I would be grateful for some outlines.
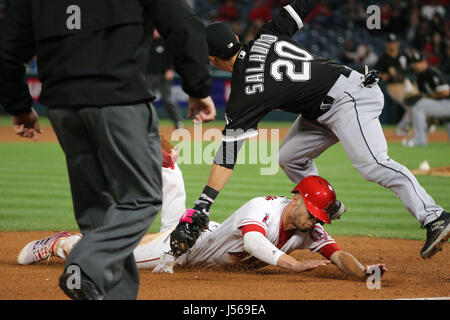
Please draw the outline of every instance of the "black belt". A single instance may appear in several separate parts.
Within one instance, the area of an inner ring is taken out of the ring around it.
[[[330,105],[334,103],[335,99],[332,97],[327,95],[323,100],[323,104],[327,104],[327,105],[329,104]]]

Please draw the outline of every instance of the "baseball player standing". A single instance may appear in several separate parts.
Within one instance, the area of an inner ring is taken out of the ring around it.
[[[170,232],[176,224],[170,230],[156,234],[147,234],[134,251],[135,258],[139,268],[153,269],[153,272],[173,272],[173,266],[195,266],[207,268],[219,266],[237,270],[258,268],[268,265],[278,266],[294,272],[305,272],[328,264],[329,259],[340,271],[359,279],[364,280],[368,277],[373,266],[364,266],[352,255],[342,250],[333,238],[329,236],[321,224],[330,222],[330,203],[335,203],[336,195],[332,186],[323,177],[311,176],[304,179],[292,190],[294,194],[291,200],[284,197],[270,196],[254,198],[242,206],[221,224],[211,221],[191,250],[177,258],[167,253],[170,249]],[[49,253],[46,257],[39,256],[36,243],[42,243],[49,238],[32,241],[24,247],[18,257],[19,264],[30,264],[44,260],[51,255],[65,258],[80,238],[80,235],[71,235],[66,233],[53,236],[47,243]],[[299,261],[288,254],[297,249],[307,249],[320,254],[328,260]],[[384,264],[376,264],[382,274],[387,270]]]
[[[408,134],[409,127],[412,123],[412,113],[409,107],[404,104],[404,100],[406,92],[405,89],[405,75],[408,65],[408,60],[406,54],[401,54],[399,42],[395,34],[389,33],[385,45],[386,46],[384,54],[380,58],[375,66],[375,69],[381,72],[380,77],[386,84],[386,89],[388,94],[397,104],[403,108],[404,112],[402,118],[396,126],[396,133],[400,136],[404,136]]]
[[[150,51],[149,64],[147,68],[146,83],[151,92],[155,93],[159,91],[161,99],[166,110],[176,129],[183,127],[182,117],[181,112],[172,95],[172,83],[175,75],[173,63],[171,57],[167,51],[167,47],[163,38],[159,35],[158,31],[154,28],[152,45]]]
[[[411,97],[418,100],[412,105],[414,136],[411,140],[403,140],[402,144],[409,147],[420,146],[424,146],[428,144],[427,133],[427,116],[431,116],[437,118],[450,118],[450,87],[443,74],[435,67],[429,66],[425,56],[421,52],[417,52],[411,55],[411,64],[414,71],[417,75],[417,81],[419,92],[417,97]],[[447,133],[450,140],[450,121],[446,121]]]
[[[226,108],[226,125],[223,131],[223,142],[215,157],[208,181],[198,200],[194,202],[194,210],[187,210],[171,237],[172,251],[176,256],[184,252],[194,244],[202,229],[206,227],[210,208],[220,191],[225,185],[232,173],[238,151],[246,138],[257,136],[257,124],[268,113],[275,109],[299,114],[283,141],[279,151],[279,163],[289,178],[296,184],[309,175],[318,175],[314,159],[339,141],[356,169],[367,179],[392,190],[401,200],[406,208],[427,230],[426,242],[420,253],[423,258],[429,258],[439,250],[450,236],[450,215],[430,197],[407,168],[388,157],[386,140],[379,120],[385,99],[377,83],[377,73],[366,71],[364,75],[328,59],[310,53],[292,39],[292,35],[302,28],[304,19],[318,1],[310,0],[298,0],[289,5],[285,6],[273,20],[264,24],[258,32],[255,40],[247,44],[241,44],[228,26],[222,23],[211,24],[207,28],[207,37],[211,62],[218,68],[232,73],[231,92]]]
[[[40,131],[37,116],[32,107],[32,100],[24,79],[24,64],[37,54],[39,77],[42,83],[40,102],[48,107],[48,115],[66,157],[75,216],[83,237],[69,255],[58,285],[71,299],[136,299],[139,286],[139,275],[132,252],[154,220],[161,206],[161,151],[157,116],[151,103],[154,98],[146,89],[143,71],[148,55],[150,25],[155,25],[166,39],[178,72],[184,79],[183,88],[188,94],[191,111],[198,111],[196,116],[205,120],[214,120],[215,110],[209,94],[211,82],[207,58],[204,26],[183,0],[98,0],[94,1],[80,0],[18,0],[13,2],[0,31],[0,102],[13,116],[13,124],[17,134],[36,140]],[[68,280],[73,276],[79,279],[80,286],[69,286]]]

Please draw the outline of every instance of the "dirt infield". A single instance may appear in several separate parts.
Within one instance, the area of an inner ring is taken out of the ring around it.
[[[422,170],[418,169],[414,170],[411,170],[412,173],[416,175],[434,175],[446,177],[450,177],[450,166],[442,166],[444,167],[431,168],[428,170]]]
[[[4,126],[0,126],[0,142],[27,142],[31,143],[31,140],[19,137],[13,132],[12,127]],[[42,135],[39,135],[39,141],[48,142],[56,142],[57,140],[53,130],[50,126],[43,126],[42,129],[44,131]],[[428,135],[428,140],[432,142],[439,142],[448,141],[448,137],[446,132],[442,130],[437,131]],[[386,137],[387,141],[396,142],[401,141],[404,137],[397,136],[394,129],[384,129],[384,133]],[[160,126],[160,131],[166,138],[170,139],[173,128],[169,126]],[[279,138],[283,139],[287,132],[289,128],[279,128]],[[193,127],[188,127],[187,129],[190,133],[192,137],[195,137],[194,131]],[[271,139],[270,131],[268,129],[268,138]],[[224,127],[214,127],[221,131]],[[209,126],[204,128],[205,129],[214,128]]]
[[[384,276],[381,282],[381,289],[368,289],[365,282],[354,281],[341,274],[336,267],[331,265],[308,273],[296,274],[273,267],[267,267],[257,271],[249,272],[207,271],[195,269],[177,271],[173,274],[154,274],[149,270],[141,270],[141,285],[138,298],[148,300],[183,300],[187,299],[198,300],[256,300],[349,299],[390,299],[436,297],[450,297],[450,248],[447,247],[430,260],[422,260],[419,255],[423,241],[337,236],[336,240],[343,249],[351,253],[363,263],[385,263],[389,270]],[[0,275],[0,299],[67,299],[57,286],[57,281],[64,265],[62,259],[52,257],[48,263],[42,262],[36,265],[22,266],[16,264],[16,256],[24,245],[29,241],[47,236],[53,232],[0,232]],[[305,250],[292,253],[298,260],[317,258],[321,256]]]

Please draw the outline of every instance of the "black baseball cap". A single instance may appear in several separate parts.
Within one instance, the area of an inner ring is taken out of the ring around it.
[[[426,60],[426,59],[423,53],[419,51],[417,51],[412,54],[411,53],[410,59],[410,63],[414,63],[419,62]]]
[[[241,46],[234,33],[229,25],[224,23],[219,22],[211,24],[206,27],[206,35],[208,46],[210,56],[214,56],[224,60],[227,60],[236,54],[240,50]]]
[[[390,33],[387,35],[386,42],[397,42],[398,40],[396,35],[392,33]]]

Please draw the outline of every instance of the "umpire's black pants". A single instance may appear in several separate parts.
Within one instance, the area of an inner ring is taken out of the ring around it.
[[[139,275],[133,255],[133,251],[147,231],[160,209],[162,200],[161,161],[161,150],[157,116],[151,104],[144,103],[130,106],[113,106],[98,108],[88,107],[79,109],[67,108],[59,108],[49,109],[48,116],[66,156],[75,216],[79,227],[84,236],[73,249],[67,259],[66,266],[76,264],[94,282],[104,295],[105,299],[136,299],[139,286]]]
[[[176,104],[173,98],[172,91],[172,80],[165,80],[164,74],[149,74],[146,78],[146,82],[147,86],[154,95],[158,90],[160,93],[162,102],[169,116],[176,128],[179,122],[183,121],[183,117],[181,113],[180,109]]]

